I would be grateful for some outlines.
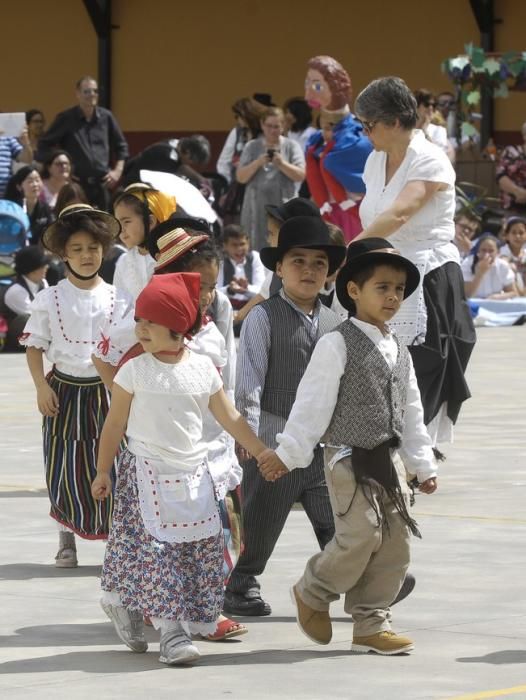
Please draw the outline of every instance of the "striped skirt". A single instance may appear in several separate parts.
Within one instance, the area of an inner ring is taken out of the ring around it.
[[[51,505],[50,515],[61,524],[85,539],[106,539],[110,529],[113,506],[113,495],[102,501],[95,501],[91,494],[91,484],[96,475],[96,461],[99,439],[109,406],[109,395],[100,378],[79,378],[65,375],[53,369],[47,377],[48,383],[57,395],[60,409],[57,417],[43,417],[43,444],[47,486]],[[112,470],[113,480],[116,473]]]
[[[227,492],[225,499],[219,502],[219,508],[223,530],[224,542],[224,552],[223,573],[226,584],[238,561],[239,557],[243,550],[243,530],[241,496],[241,487],[237,486],[235,490]]]

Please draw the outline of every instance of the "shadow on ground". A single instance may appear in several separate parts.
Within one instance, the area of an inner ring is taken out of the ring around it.
[[[455,659],[459,662],[464,663],[481,663],[497,665],[510,664],[522,664],[526,663],[526,650],[522,649],[520,650],[505,650],[489,653],[483,656],[475,657],[462,657]]]
[[[57,568],[52,564],[26,563],[19,563],[15,564],[0,565],[0,580],[26,580],[40,578],[66,578],[89,577],[95,577],[100,578],[101,574],[101,565],[81,566],[74,568]]]
[[[154,645],[151,653],[139,654],[123,651],[94,651],[72,652],[37,658],[21,659],[0,664],[0,674],[37,673],[56,673],[75,670],[87,673],[139,673],[158,669],[163,667],[158,658],[158,648]],[[350,651],[335,650],[331,652],[327,651],[293,650],[274,649],[256,652],[206,655],[204,646],[201,646],[202,657],[198,666],[217,666],[224,667],[226,663],[237,665],[287,664],[348,656]]]

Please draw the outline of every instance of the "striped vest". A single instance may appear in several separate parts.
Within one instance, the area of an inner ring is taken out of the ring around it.
[[[402,434],[410,368],[410,358],[407,348],[396,339],[398,350],[397,361],[392,371],[377,347],[352,321],[348,320],[341,324],[336,330],[342,334],[345,342],[347,356],[345,368],[340,384],[337,402],[331,421],[323,439],[325,443],[336,446],[343,445],[360,447],[369,450],[394,437],[400,439]]]
[[[271,329],[271,344],[268,359],[268,368],[260,403],[261,411],[259,432],[261,439],[271,446],[276,446],[275,434],[282,430],[293,406],[297,389],[309,362],[316,343],[322,335],[335,329],[341,321],[334,312],[322,305],[320,306],[317,333],[312,339],[300,314],[278,293],[260,304],[268,316]]]

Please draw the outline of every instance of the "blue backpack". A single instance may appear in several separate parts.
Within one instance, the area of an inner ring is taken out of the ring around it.
[[[22,207],[14,202],[2,198],[0,201],[0,283],[9,283],[14,274],[13,265],[13,256],[16,251],[26,246],[28,242],[28,233],[30,226],[30,222],[26,213]]]

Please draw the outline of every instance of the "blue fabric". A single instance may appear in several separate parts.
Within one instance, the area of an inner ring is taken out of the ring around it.
[[[21,206],[9,200],[0,200],[0,255],[10,255],[20,248],[26,245],[27,234],[29,230],[30,224],[28,216]]]
[[[373,148],[369,139],[364,135],[362,126],[352,115],[347,115],[333,129],[334,146],[324,159],[324,167],[348,192],[365,193],[365,185],[362,177],[366,161]]]

